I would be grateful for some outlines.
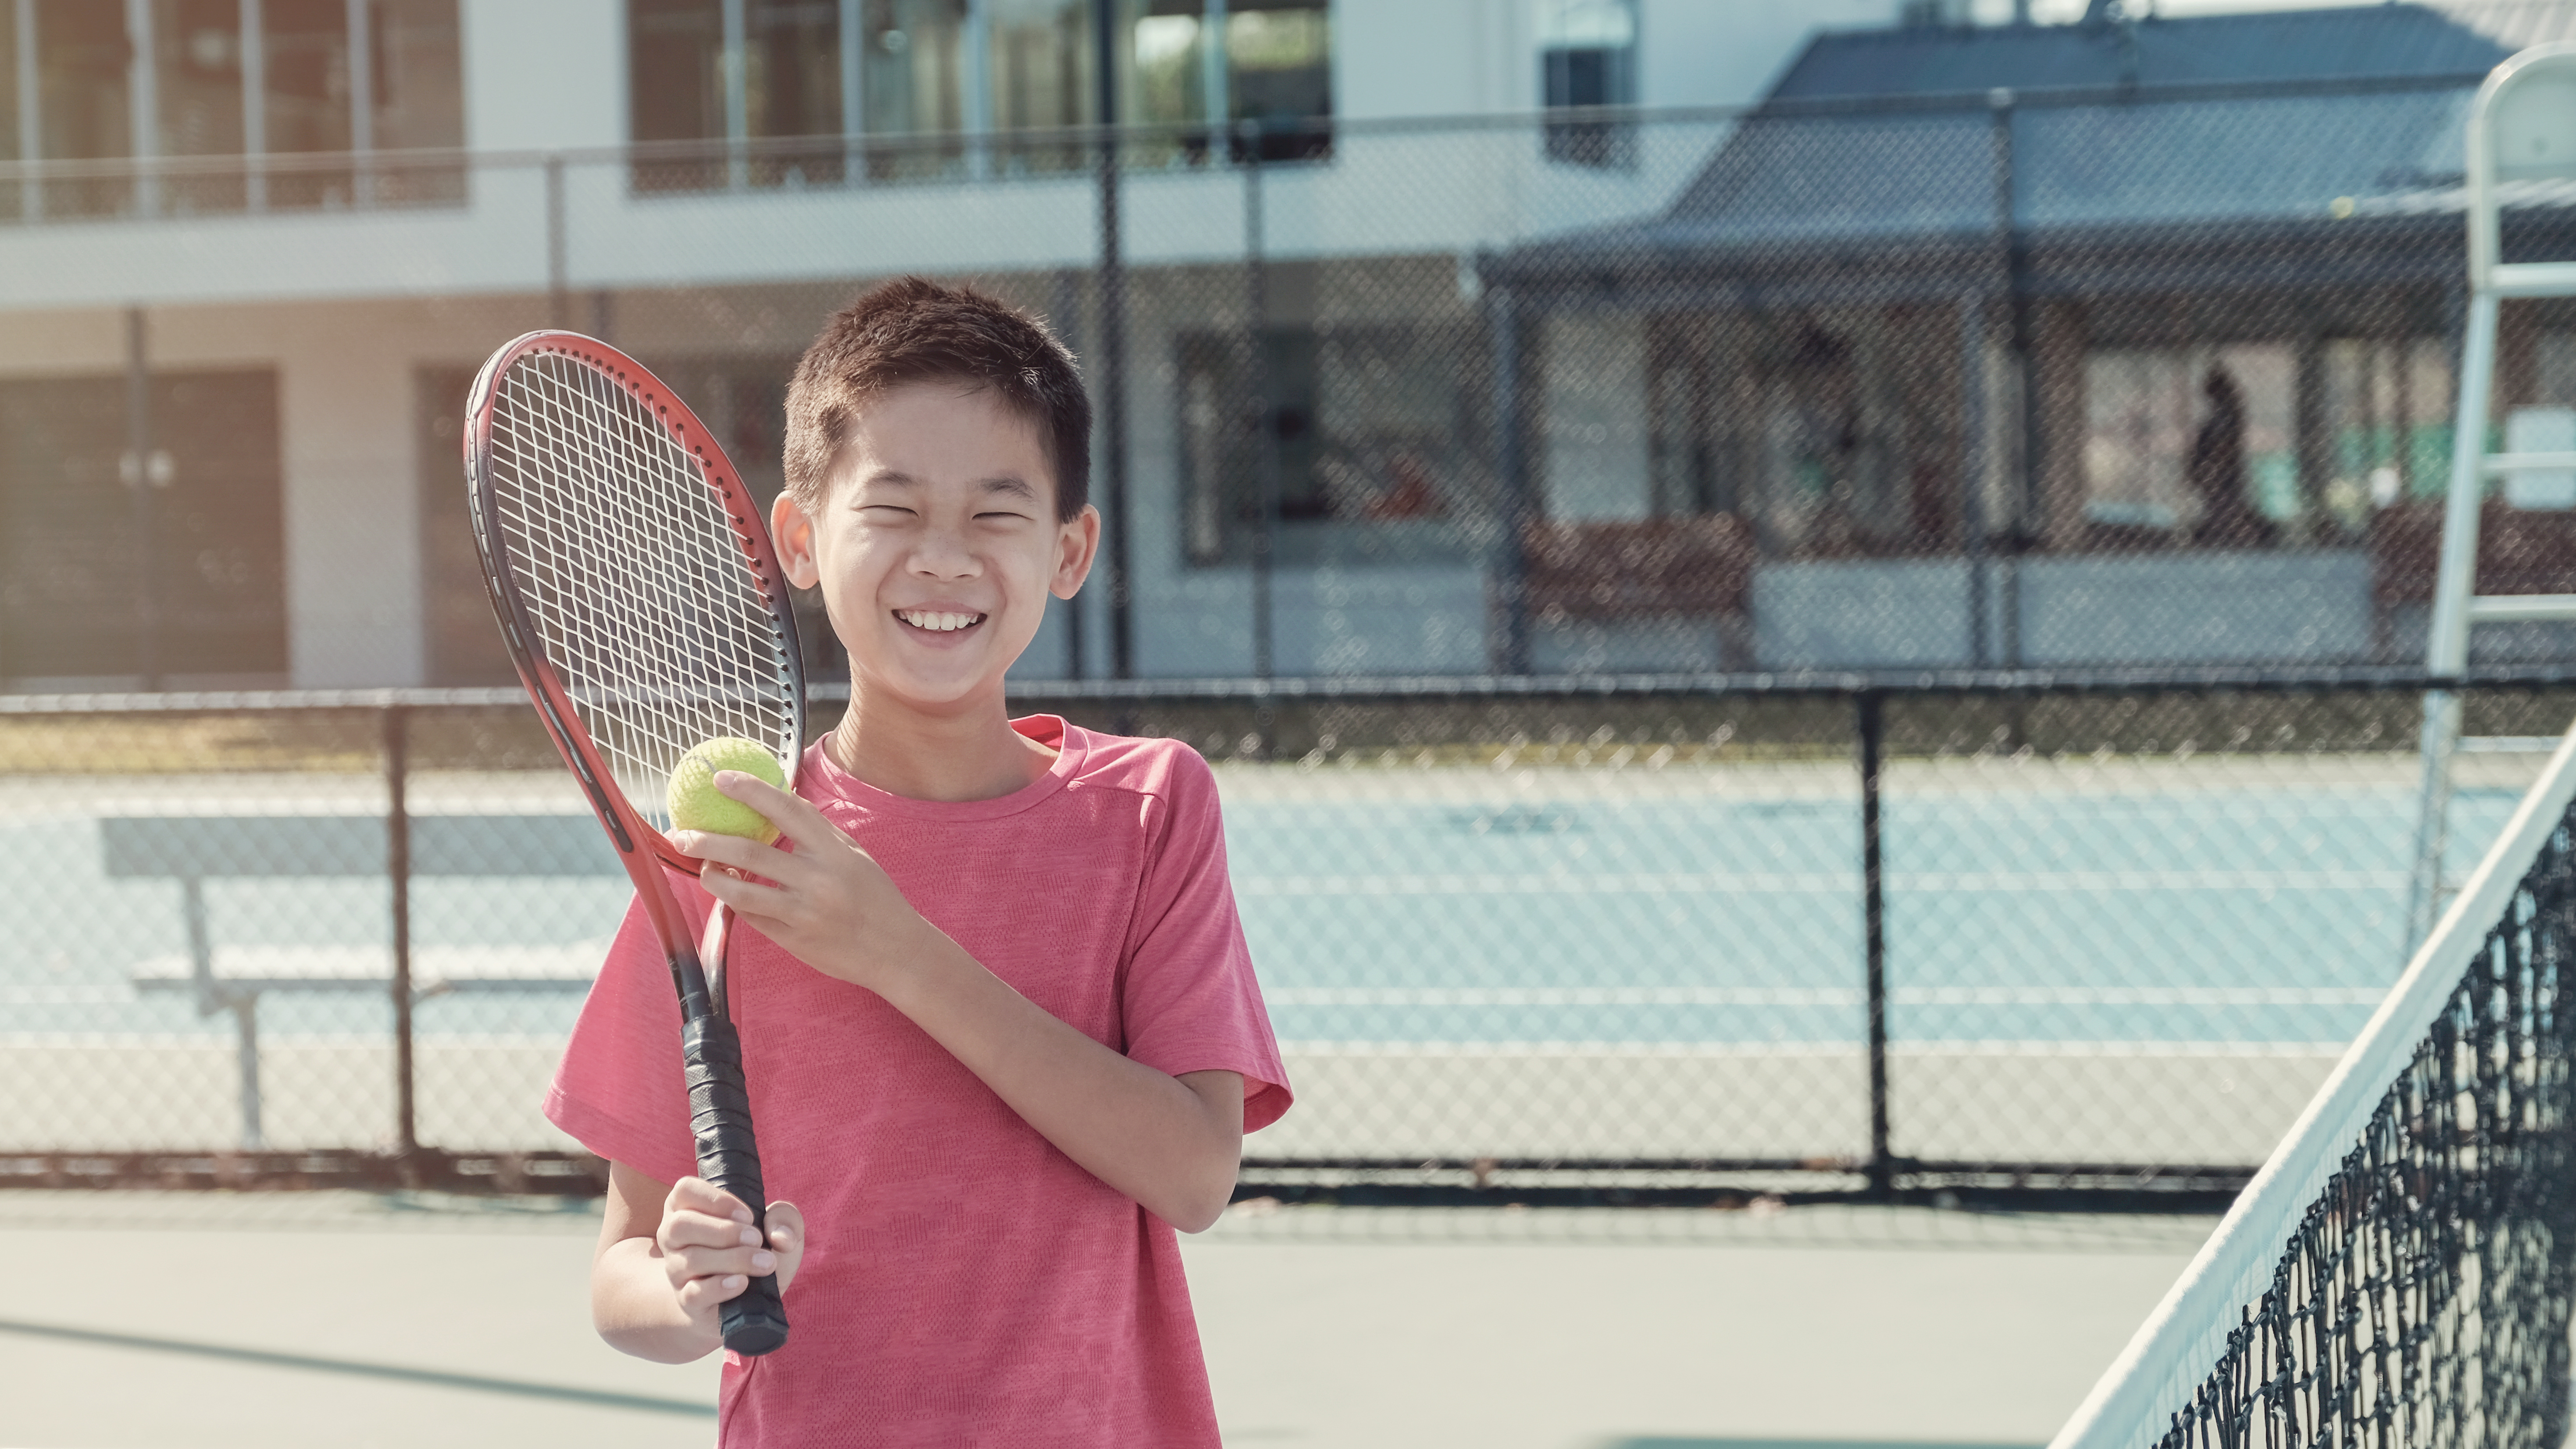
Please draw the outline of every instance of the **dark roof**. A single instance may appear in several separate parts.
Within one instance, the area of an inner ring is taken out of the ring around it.
[[[2013,221],[2028,237],[2155,234],[2176,241],[2289,223],[2325,226],[2378,198],[2457,183],[2466,117],[2480,76],[2511,51],[2491,33],[2424,4],[2385,5],[2086,25],[1901,29],[1820,34],[1662,213],[1527,245],[1500,262],[1499,274],[1583,268],[1620,260],[1772,267],[1822,247],[1858,250],[1994,236],[1998,229],[2000,126],[2009,125]],[[2015,92],[2010,111],[1992,110],[1986,98],[1997,87]],[[2576,5],[2557,0],[2542,19],[2576,16]]]
[[[2022,107],[2010,115],[2014,221],[2032,229],[2329,217],[2337,199],[2409,189],[2457,172],[2471,89],[2134,100]],[[1992,230],[1997,226],[1999,152],[1996,115],[1983,107],[1938,113],[1773,115],[1748,118],[1658,220],[1628,230],[1650,232],[1663,242],[1705,245]]]
[[[1983,92],[1999,87],[2022,89],[2119,86],[2195,86],[2419,77],[2484,72],[2512,49],[2465,18],[2419,4],[2378,4],[2337,8],[2083,24],[1961,28],[1922,26],[1818,34],[1770,92],[1774,100]]]

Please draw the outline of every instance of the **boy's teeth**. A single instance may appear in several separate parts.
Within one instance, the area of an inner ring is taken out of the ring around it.
[[[979,614],[932,611],[898,611],[898,617],[908,624],[930,631],[945,632],[964,628],[980,620]]]

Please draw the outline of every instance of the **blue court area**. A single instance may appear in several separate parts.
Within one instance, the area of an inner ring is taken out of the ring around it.
[[[1295,772],[1227,773],[1230,868],[1280,1036],[1304,1043],[1839,1044],[1866,1036],[1858,795],[1845,773],[1778,780],[1703,770],[1654,780],[1570,771],[1505,777],[1477,771]],[[2334,777],[2067,779],[2063,788],[1907,788],[1894,773],[1883,806],[1891,1039],[1919,1043],[2340,1043],[2356,1031],[2399,970],[2406,881],[2416,822],[2412,770],[2394,765]],[[52,1039],[231,1032],[228,1017],[200,1018],[186,993],[138,994],[136,971],[185,959],[189,943],[178,884],[105,875],[97,819],[20,806],[0,814],[0,992],[12,1036]],[[494,955],[584,973],[624,907],[622,877],[419,879],[412,888],[415,950],[424,975]],[[219,952],[382,960],[389,892],[380,879],[214,879],[204,884],[208,930]],[[418,1008],[421,1034],[560,1035],[578,1007],[577,991],[437,996]],[[371,1035],[391,1028],[381,997],[351,992],[270,994],[259,1008],[263,1037]],[[2464,874],[2515,805],[2515,789],[2464,790],[2453,810],[2453,871]]]

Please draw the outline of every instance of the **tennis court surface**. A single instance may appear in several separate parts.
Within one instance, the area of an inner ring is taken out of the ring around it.
[[[1905,737],[1860,770],[1828,724],[1805,739],[1642,727],[1482,743],[1316,745],[1279,759],[1219,758],[1238,893],[1303,1098],[1286,1130],[1255,1139],[1257,1197],[1190,1254],[1239,1442],[1422,1443],[1470,1425],[1476,1443],[1589,1446],[1783,1438],[2038,1445],[2065,1423],[2209,1230],[2208,1218],[2080,1216],[1801,1205],[1799,1182],[1865,1173],[1877,1060],[1898,1161],[2255,1165],[2319,1101],[2095,1406],[2105,1445],[2187,1409],[2211,1425],[2418,1421],[2450,1428],[2528,1413],[2521,1444],[2563,1434],[2568,1279],[2568,947],[2570,754],[2464,757],[2450,822],[2455,914],[2408,968],[2403,938],[2417,761],[2380,731],[2385,696],[2252,692],[2058,704],[2058,740],[1944,749]],[[7,1060],[68,1100],[12,1128],[63,1133],[14,1159],[44,1165],[221,1151],[244,1126],[240,1020],[154,982],[262,983],[256,1052],[265,1151],[382,1149],[393,1082],[382,980],[389,901],[409,907],[421,1141],[542,1152],[534,1101],[623,890],[577,860],[512,879],[451,871],[456,831],[490,830],[494,860],[525,860],[543,821],[588,831],[553,773],[425,760],[403,778],[416,872],[396,898],[373,862],[280,853],[191,878],[171,852],[199,826],[289,821],[288,835],[384,821],[384,780],[356,766],[9,776],[0,839],[36,888],[10,898],[22,942],[65,909],[95,923],[84,952],[8,959],[22,1017]],[[128,1296],[1,1329],[84,1406],[138,1374],[196,1376],[205,1401],[339,1400],[388,1422],[609,1423],[695,1436],[697,1394],[599,1350],[578,1321],[588,1210],[510,1220],[512,1199],[397,1224],[403,1198],[370,1197],[332,1232],[296,1224],[298,1196],[9,1193],[11,1213],[69,1212],[63,1273],[116,1259]],[[1582,1172],[1621,1183],[1686,1178],[1697,1210],[1559,1211],[1524,1186]],[[1478,1210],[1366,1207],[1404,1158],[1471,1177]],[[277,1258],[318,1283],[236,1323],[227,1284]],[[526,1328],[524,1362],[488,1357],[471,1325],[489,1313]],[[1842,1389],[1858,1353],[1906,1367],[1883,1398]],[[77,1420],[32,1443],[166,1443],[164,1427],[86,1441]],[[175,1295],[149,1287],[187,1262],[221,1263]],[[318,1340],[307,1325],[365,1313],[376,1326]],[[517,1296],[486,1297],[477,1242]],[[2524,717],[2563,716],[2564,701],[2525,690]]]
[[[2206,1232],[2209,1220],[2069,1219],[2007,1225],[1924,1211],[1826,1208],[1761,1218],[1722,1214],[1529,1213],[1292,1209],[1233,1218],[1184,1248],[1228,1444],[1407,1449],[1428,1443],[1535,1449],[1831,1443],[2038,1446]],[[0,1193],[0,1223],[56,1244],[29,1264],[0,1326],[11,1391],[0,1434],[7,1449],[200,1449],[483,1445],[505,1449],[611,1442],[703,1448],[711,1439],[712,1365],[674,1369],[619,1357],[589,1333],[582,1289],[592,1218],[462,1202],[303,1194],[290,1209],[174,1194],[36,1194]],[[1868,1365],[1873,1392],[1849,1392],[1854,1363]]]

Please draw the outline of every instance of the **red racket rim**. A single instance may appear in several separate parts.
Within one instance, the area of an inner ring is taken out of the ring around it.
[[[469,510],[490,596],[512,663],[556,745],[623,854],[649,856],[668,869],[695,876],[701,862],[678,851],[663,832],[631,803],[589,731],[562,676],[537,642],[541,637],[513,572],[507,532],[499,526],[490,450],[499,382],[520,360],[539,355],[565,356],[617,385],[647,410],[698,465],[710,490],[719,499],[780,639],[783,690],[789,723],[779,761],[792,790],[798,775],[805,730],[805,679],[790,590],[762,511],[710,430],[672,389],[634,359],[599,339],[560,330],[539,330],[512,340],[489,357],[470,390],[462,450],[472,505]]]

